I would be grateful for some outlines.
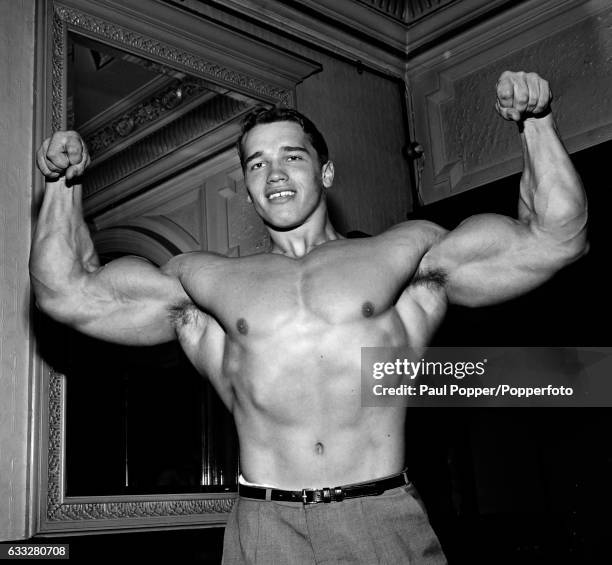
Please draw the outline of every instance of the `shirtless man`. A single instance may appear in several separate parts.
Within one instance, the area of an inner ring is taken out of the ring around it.
[[[179,255],[160,268],[140,258],[126,256],[101,267],[82,216],[79,177],[90,162],[84,145],[76,132],[58,132],[41,144],[37,164],[48,181],[31,252],[31,276],[39,307],[54,318],[92,336],[121,344],[148,345],[177,339],[197,370],[206,375],[235,419],[240,443],[241,493],[226,530],[224,557],[225,563],[440,563],[445,559],[404,471],[404,408],[363,408],[360,403],[360,351],[363,346],[425,346],[442,320],[449,302],[472,306],[493,304],[527,292],[585,253],[586,202],[581,183],[557,135],[549,107],[551,96],[547,82],[535,74],[505,72],[497,83],[497,111],[503,118],[517,122],[525,151],[517,219],[492,214],[472,216],[451,232],[427,221],[406,221],[371,239],[347,240],[335,231],[327,215],[326,190],[332,186],[335,171],[323,139],[311,123],[293,111],[261,111],[246,121],[239,148],[249,197],[271,234],[271,252],[238,259],[202,252]]]

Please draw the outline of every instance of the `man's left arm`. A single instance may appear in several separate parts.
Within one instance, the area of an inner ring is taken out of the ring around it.
[[[582,256],[587,250],[586,233],[587,205],[582,183],[559,137],[550,108],[552,95],[547,82],[534,73],[520,73],[504,72],[497,83],[497,111],[505,119],[518,123],[522,142],[524,160],[518,209],[518,219],[492,214],[475,215],[469,218],[435,244],[423,258],[419,270],[423,272],[440,272],[444,274],[447,296],[450,302],[471,306],[487,305],[506,300],[529,291],[546,281],[560,269]]]

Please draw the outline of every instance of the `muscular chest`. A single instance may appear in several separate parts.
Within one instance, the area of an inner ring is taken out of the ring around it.
[[[212,307],[226,331],[247,335],[262,334],[266,335],[287,332],[289,328],[302,327],[307,330],[318,325],[336,325],[364,320],[373,319],[390,308],[401,291],[403,282],[384,261],[362,255],[344,256],[338,253],[321,253],[312,261],[294,261],[283,258],[273,258],[249,269],[236,269],[216,292]]]

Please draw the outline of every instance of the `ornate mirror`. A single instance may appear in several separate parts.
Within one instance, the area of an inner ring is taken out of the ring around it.
[[[127,254],[139,254],[159,266],[178,253],[205,249],[236,256],[258,252],[267,245],[266,233],[248,204],[235,148],[241,116],[257,104],[293,105],[295,84],[318,70],[319,66],[158,2],[85,1],[46,2],[47,84],[41,103],[46,109],[48,130],[76,129],[86,141],[93,159],[84,181],[84,211],[102,262]],[[223,524],[232,505],[238,472],[238,450],[232,418],[205,379],[196,373],[175,343],[146,348],[121,347],[86,338],[45,319],[40,319],[37,338],[44,363],[39,368],[42,412],[39,519],[41,533],[212,525]]]

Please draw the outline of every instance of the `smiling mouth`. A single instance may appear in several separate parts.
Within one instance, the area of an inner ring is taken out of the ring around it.
[[[282,199],[292,197],[295,195],[295,191],[289,190],[283,190],[281,191],[275,192],[267,196],[267,199],[271,201],[278,199]]]

